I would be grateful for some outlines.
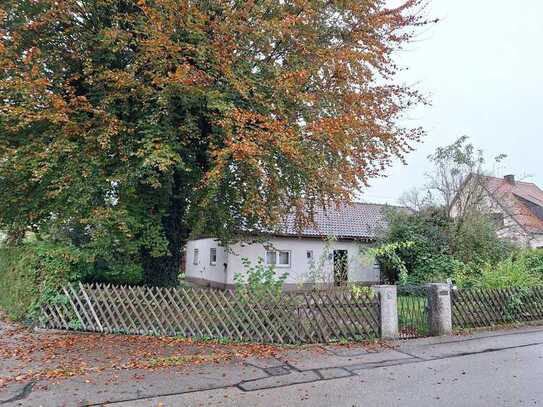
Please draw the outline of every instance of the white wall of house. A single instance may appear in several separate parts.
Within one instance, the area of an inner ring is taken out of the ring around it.
[[[189,241],[186,246],[185,267],[185,276],[190,281],[201,284],[206,284],[210,281],[212,286],[221,286],[225,284],[227,280],[226,275],[226,268],[225,266],[228,262],[228,254],[224,247],[220,246],[219,241],[209,238],[201,239]],[[216,261],[213,265],[211,261],[211,248],[216,249]],[[199,251],[195,262],[195,250]]]
[[[186,269],[186,275],[188,279],[197,282],[202,282],[196,280],[209,280],[213,285],[224,284],[229,287],[234,285],[234,278],[236,273],[243,273],[245,269],[242,262],[242,258],[247,258],[254,266],[260,258],[266,259],[266,250],[289,251],[291,263],[287,266],[275,265],[275,271],[279,275],[287,272],[286,287],[292,289],[308,284],[332,283],[334,279],[334,271],[333,250],[347,250],[348,281],[368,284],[380,282],[380,271],[378,267],[363,251],[369,245],[349,240],[341,240],[329,242],[313,238],[284,238],[274,237],[269,239],[264,243],[237,243],[230,246],[228,252],[220,247],[221,257],[228,265],[225,277],[224,268],[219,267],[219,259],[215,267],[209,266],[209,252],[211,247],[219,247],[217,242],[212,239],[202,239],[189,242],[187,246]],[[194,265],[194,249],[198,249],[198,265]],[[308,252],[312,254],[308,259]]]

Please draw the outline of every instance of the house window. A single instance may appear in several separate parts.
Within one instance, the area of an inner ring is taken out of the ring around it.
[[[267,251],[266,254],[266,264],[269,265],[275,265],[277,261],[276,262],[277,256],[277,252],[273,251]]]
[[[210,265],[216,265],[217,259],[217,249],[215,248],[210,248]]]
[[[278,267],[290,267],[291,263],[291,255],[290,251],[267,251],[265,261],[266,259],[266,265],[270,265]]]
[[[194,249],[193,265],[198,265],[199,263],[199,249]]]
[[[313,258],[313,251],[311,250],[307,250],[306,253],[307,260],[312,260]]]

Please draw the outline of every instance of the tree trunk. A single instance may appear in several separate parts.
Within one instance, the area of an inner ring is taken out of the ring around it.
[[[183,221],[176,209],[172,208],[170,215],[163,220],[164,231],[169,244],[168,243],[169,254],[158,257],[153,257],[146,248],[142,252],[143,280],[145,285],[152,286],[170,287],[179,285],[179,278],[181,262],[181,252],[187,236],[186,229],[181,226]]]
[[[174,254],[165,256],[155,257],[151,256],[148,252],[143,252],[142,260],[143,270],[143,281],[145,285],[149,286],[170,287],[179,285],[180,254],[176,253],[174,248],[170,248]],[[180,246],[177,251],[181,250]]]
[[[142,250],[143,281],[145,285],[152,286],[170,287],[179,285],[179,279],[183,245],[185,244],[189,235],[189,230],[186,225],[185,212],[187,205],[187,200],[182,188],[182,184],[178,177],[174,177],[174,192],[169,200],[168,215],[163,218],[162,222],[165,236],[168,241],[169,254],[164,256],[157,257],[153,257],[146,248]]]

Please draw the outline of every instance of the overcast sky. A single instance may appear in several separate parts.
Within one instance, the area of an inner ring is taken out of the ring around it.
[[[462,135],[469,136],[473,144],[483,149],[489,158],[505,152],[508,156],[499,170],[499,175],[512,173],[537,183],[543,188],[543,0],[525,0],[512,2],[504,0],[431,0],[429,16],[441,18],[440,22],[421,33],[417,42],[410,45],[407,50],[398,55],[398,60],[410,70],[402,76],[409,83],[417,83],[417,88],[430,96],[432,106],[417,109],[411,113],[409,123],[422,125],[427,131],[428,135],[407,158],[408,166],[398,163],[387,172],[388,177],[374,180],[371,188],[362,195],[362,201],[395,203],[403,191],[424,184],[424,173],[429,170],[427,157],[436,147],[449,144]]]

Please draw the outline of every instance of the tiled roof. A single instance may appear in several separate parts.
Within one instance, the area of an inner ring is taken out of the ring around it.
[[[334,236],[338,238],[342,238],[372,240],[376,239],[381,231],[386,227],[385,209],[392,207],[389,205],[362,203],[353,202],[355,203],[343,204],[338,207],[332,206],[325,210],[321,208],[315,209],[314,214],[314,226],[304,227],[301,231],[295,226],[294,217],[289,217],[283,227],[279,228],[274,234],[284,236],[319,237]]]
[[[543,233],[543,192],[538,186],[533,183],[518,181],[512,183],[502,178],[488,177],[483,177],[484,184],[488,191],[497,201],[509,215],[527,231],[531,233]]]

